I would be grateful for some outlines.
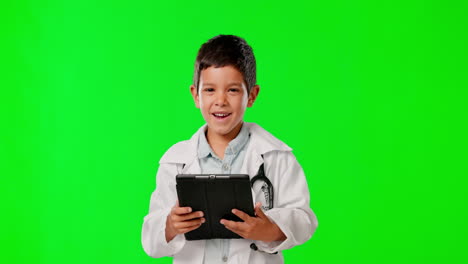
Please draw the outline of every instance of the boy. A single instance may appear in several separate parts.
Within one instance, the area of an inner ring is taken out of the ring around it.
[[[252,49],[243,39],[232,35],[218,35],[202,45],[198,53],[195,64],[194,83],[189,87],[196,106],[200,109],[206,124],[195,133],[190,140],[180,142],[171,147],[163,156],[157,174],[157,188],[151,196],[149,215],[145,216],[142,231],[142,244],[145,251],[151,257],[173,256],[176,263],[284,263],[281,251],[306,242],[313,234],[318,224],[315,216],[309,206],[309,192],[303,171],[291,151],[289,147],[256,124],[243,122],[245,109],[252,106],[259,92],[259,87],[256,83],[256,64]],[[243,239],[219,239],[186,241],[184,234],[197,228],[205,222],[204,211],[192,212],[191,207],[179,207],[177,199],[175,178],[177,174],[223,173],[256,175],[262,167],[273,187],[273,202],[269,197],[268,184],[254,184],[255,218],[233,208],[232,212],[244,221],[236,222],[222,219],[221,223],[228,229],[240,235]]]

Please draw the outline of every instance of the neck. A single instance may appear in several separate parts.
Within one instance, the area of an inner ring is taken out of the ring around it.
[[[234,129],[227,134],[223,135],[218,134],[214,133],[208,128],[207,130],[206,137],[209,144],[215,153],[221,158],[223,158],[225,150],[231,140],[232,141],[238,135],[242,127],[243,123],[244,122],[240,122]]]

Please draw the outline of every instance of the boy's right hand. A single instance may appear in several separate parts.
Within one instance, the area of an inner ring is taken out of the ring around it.
[[[177,235],[186,233],[196,229],[203,223],[205,222],[205,218],[203,218],[203,212],[201,211],[192,212],[192,209],[189,207],[179,207],[179,202],[177,201],[176,205],[172,208],[170,213],[167,217],[166,222],[166,228],[165,233],[167,244]]]

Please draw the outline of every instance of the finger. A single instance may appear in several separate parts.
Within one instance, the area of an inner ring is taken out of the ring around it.
[[[180,222],[189,220],[197,218],[203,217],[204,215],[202,211],[198,211],[189,214],[177,215],[172,215],[171,218],[173,221]]]
[[[245,238],[245,236],[244,232],[241,231],[236,229],[231,228],[227,226],[225,226],[226,228],[227,229],[235,233],[244,238]]]
[[[186,233],[194,230],[199,228],[201,226],[201,222],[200,224],[196,225],[193,226],[188,228],[184,228],[180,230],[179,230],[181,234],[185,234]]]
[[[255,214],[260,218],[264,219],[268,219],[268,218],[263,211],[261,207],[261,203],[256,203],[259,205],[255,207]]]
[[[190,207],[173,207],[172,209],[172,213],[175,214],[179,215],[191,213],[192,212],[192,208]]]
[[[221,219],[220,223],[222,224],[229,229],[233,231],[234,230],[237,232],[241,231],[240,232],[244,231],[245,227],[244,225],[247,225],[243,222],[240,222],[232,221],[224,219]]]
[[[247,214],[240,210],[236,209],[232,209],[232,213],[239,217],[241,219],[245,222],[249,222],[251,221],[251,217]]]
[[[199,218],[201,219],[189,220],[191,221],[176,222],[173,224],[176,229],[180,231],[181,229],[190,228],[197,225],[200,225],[205,222],[205,219],[203,218]]]

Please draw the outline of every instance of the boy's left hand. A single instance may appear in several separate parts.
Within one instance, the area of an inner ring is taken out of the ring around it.
[[[269,220],[260,207],[261,206],[260,202],[255,205],[255,211],[256,217],[252,217],[245,213],[239,210],[235,209],[231,212],[240,218],[245,222],[239,222],[223,219],[222,218],[220,222],[228,229],[244,238],[253,240],[257,240],[267,242],[278,241],[282,241],[286,239],[286,237],[279,227],[274,223]]]

